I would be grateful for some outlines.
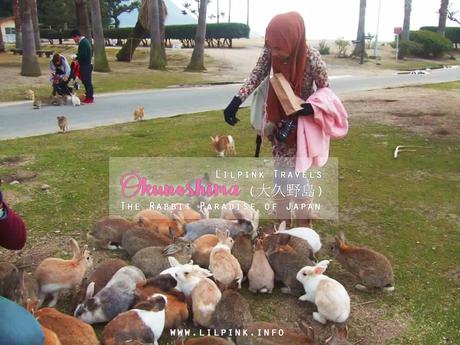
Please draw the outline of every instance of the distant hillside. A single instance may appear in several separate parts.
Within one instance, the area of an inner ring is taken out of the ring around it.
[[[197,24],[197,17],[193,14],[186,10],[182,5],[180,1],[174,0],[165,0],[168,10],[168,15],[166,19],[166,25]],[[121,23],[120,26],[123,27],[131,27],[135,26],[138,16],[138,11],[136,10],[129,13],[125,13],[119,17]]]

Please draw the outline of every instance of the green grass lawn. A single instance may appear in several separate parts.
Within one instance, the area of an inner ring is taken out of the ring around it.
[[[148,70],[149,49],[137,49],[131,63],[117,61],[115,56],[120,47],[108,47],[106,50],[111,70],[111,73],[93,73],[93,82],[96,93],[102,93],[119,91],[163,88],[174,85],[185,84],[198,84],[216,81],[222,81],[220,77],[212,73],[196,73],[183,71],[188,65],[191,54],[191,50],[176,52],[168,52],[168,62],[167,69],[163,71]],[[3,84],[0,88],[0,102],[24,100],[24,92],[29,89],[34,90],[37,95],[44,96],[50,94],[51,87],[48,80],[48,68],[49,58],[39,58],[42,74],[41,78],[18,78],[13,82]],[[0,55],[0,69],[7,68],[14,72],[14,77],[19,76],[21,63],[21,57],[8,52]],[[70,56],[76,52],[76,46],[72,45],[54,46],[45,46],[44,49],[51,50],[61,53],[67,57],[70,64]],[[209,56],[205,56],[205,65],[211,69],[219,63]]]
[[[379,319],[397,323],[402,320],[406,326],[400,336],[387,342],[389,344],[460,344],[460,266],[460,241],[459,220],[460,208],[459,143],[433,139],[428,143],[433,149],[413,154],[403,154],[396,160],[392,158],[392,148],[402,143],[409,145],[426,145],[424,138],[382,125],[353,121],[346,140],[332,142],[331,157],[339,157],[340,175],[340,218],[336,221],[318,221],[317,230],[323,235],[332,235],[341,229],[352,242],[368,245],[386,254],[393,264],[396,278],[396,292],[390,296],[377,293],[360,293],[351,290],[353,303],[357,295],[362,300],[372,302],[368,307],[380,312]],[[209,135],[229,133],[234,136],[239,156],[253,156],[255,133],[249,128],[248,110],[243,110],[240,124],[233,128],[224,124],[221,112],[212,112],[69,132],[64,135],[56,134],[1,142],[0,162],[7,157],[22,156],[31,160],[23,167],[0,165],[0,174],[4,176],[24,168],[39,173],[35,182],[16,185],[4,185],[4,189],[20,198],[15,207],[25,218],[32,233],[30,240],[57,230],[61,232],[59,236],[89,229],[108,210],[108,161],[110,156],[212,156]],[[292,313],[289,306],[298,303],[295,298],[275,294],[271,297],[257,297],[250,299],[255,319],[276,320],[284,313]],[[356,338],[365,336],[367,327],[372,327],[366,317],[355,317],[349,324],[353,344]],[[50,185],[50,194],[42,193],[40,186],[45,183]],[[335,263],[329,273],[332,277],[340,272]],[[269,155],[269,147],[264,147],[263,154]],[[375,329],[377,334],[384,329]]]
[[[460,88],[460,81],[455,81],[453,82],[446,82],[442,83],[428,84],[421,86],[421,87],[444,91],[447,90],[459,90]]]

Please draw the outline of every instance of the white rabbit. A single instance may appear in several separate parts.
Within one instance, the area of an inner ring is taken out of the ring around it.
[[[300,301],[308,301],[317,305],[318,312],[313,312],[313,318],[322,324],[326,324],[328,320],[333,322],[342,323],[348,319],[350,312],[350,298],[345,288],[337,281],[327,276],[323,275],[329,264],[329,260],[323,260],[315,266],[306,266],[299,271],[296,278],[304,286],[305,294],[298,298]]]
[[[286,223],[287,222],[283,221],[275,232],[275,233],[286,234],[306,240],[312,248],[314,255],[321,249],[321,242],[320,237],[317,232],[310,228],[304,227],[299,227],[286,230]]]
[[[81,104],[81,102],[79,98],[76,94],[72,93],[71,96],[71,101],[73,106],[80,106]]]

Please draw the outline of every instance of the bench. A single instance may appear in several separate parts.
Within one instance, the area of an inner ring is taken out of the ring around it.
[[[54,53],[54,51],[46,50],[38,50],[36,53],[39,57],[43,57],[44,54],[47,58],[50,58]],[[21,49],[10,49],[11,53],[12,51],[14,55],[18,54],[21,55],[23,54],[23,50]]]

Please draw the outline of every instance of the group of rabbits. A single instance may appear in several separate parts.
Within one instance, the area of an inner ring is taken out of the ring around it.
[[[234,335],[232,340],[239,344],[320,344],[311,327],[304,323],[300,325],[303,333],[271,323],[254,321],[248,303],[238,291],[247,278],[249,291],[253,293],[272,293],[276,280],[282,284],[281,292],[291,294],[316,305],[317,311],[313,313],[313,319],[325,325],[329,321],[333,323],[331,337],[325,341],[329,344],[348,344],[346,323],[350,313],[350,297],[342,284],[324,274],[329,264],[328,260],[319,261],[315,258],[322,246],[320,236],[313,229],[300,227],[288,229],[283,221],[272,235],[259,232],[259,213],[243,201],[233,200],[224,207],[220,218],[209,218],[209,214],[197,212],[186,204],[177,204],[166,214],[153,210],[142,210],[131,221],[117,216],[105,217],[96,223],[88,238],[92,245],[101,249],[124,250],[130,258],[130,265],[119,259],[105,260],[93,269],[93,260],[86,244],[82,250],[74,239],[69,240],[73,255],[72,259],[47,258],[38,265],[34,274],[38,287],[38,299],[28,298],[28,308],[35,316],[51,339],[59,339],[51,344],[75,344],[99,344],[91,324],[107,323],[102,333],[102,344],[130,344],[157,343],[164,331],[184,327],[190,318],[195,326],[220,330],[239,329],[254,330],[248,336]],[[356,288],[363,290],[378,288],[388,291],[394,291],[393,270],[387,258],[373,250],[348,244],[340,233],[327,249],[343,268],[357,277]],[[73,303],[74,316],[66,315],[54,309],[60,292],[65,289],[75,290]],[[216,344],[232,344],[231,340],[215,337],[180,339],[181,344],[193,345]],[[7,290],[14,272],[12,267],[9,275],[3,273],[0,264],[0,291]],[[259,330],[284,330],[284,336],[260,337]],[[44,302],[48,294],[52,297],[49,307],[38,309]]]

